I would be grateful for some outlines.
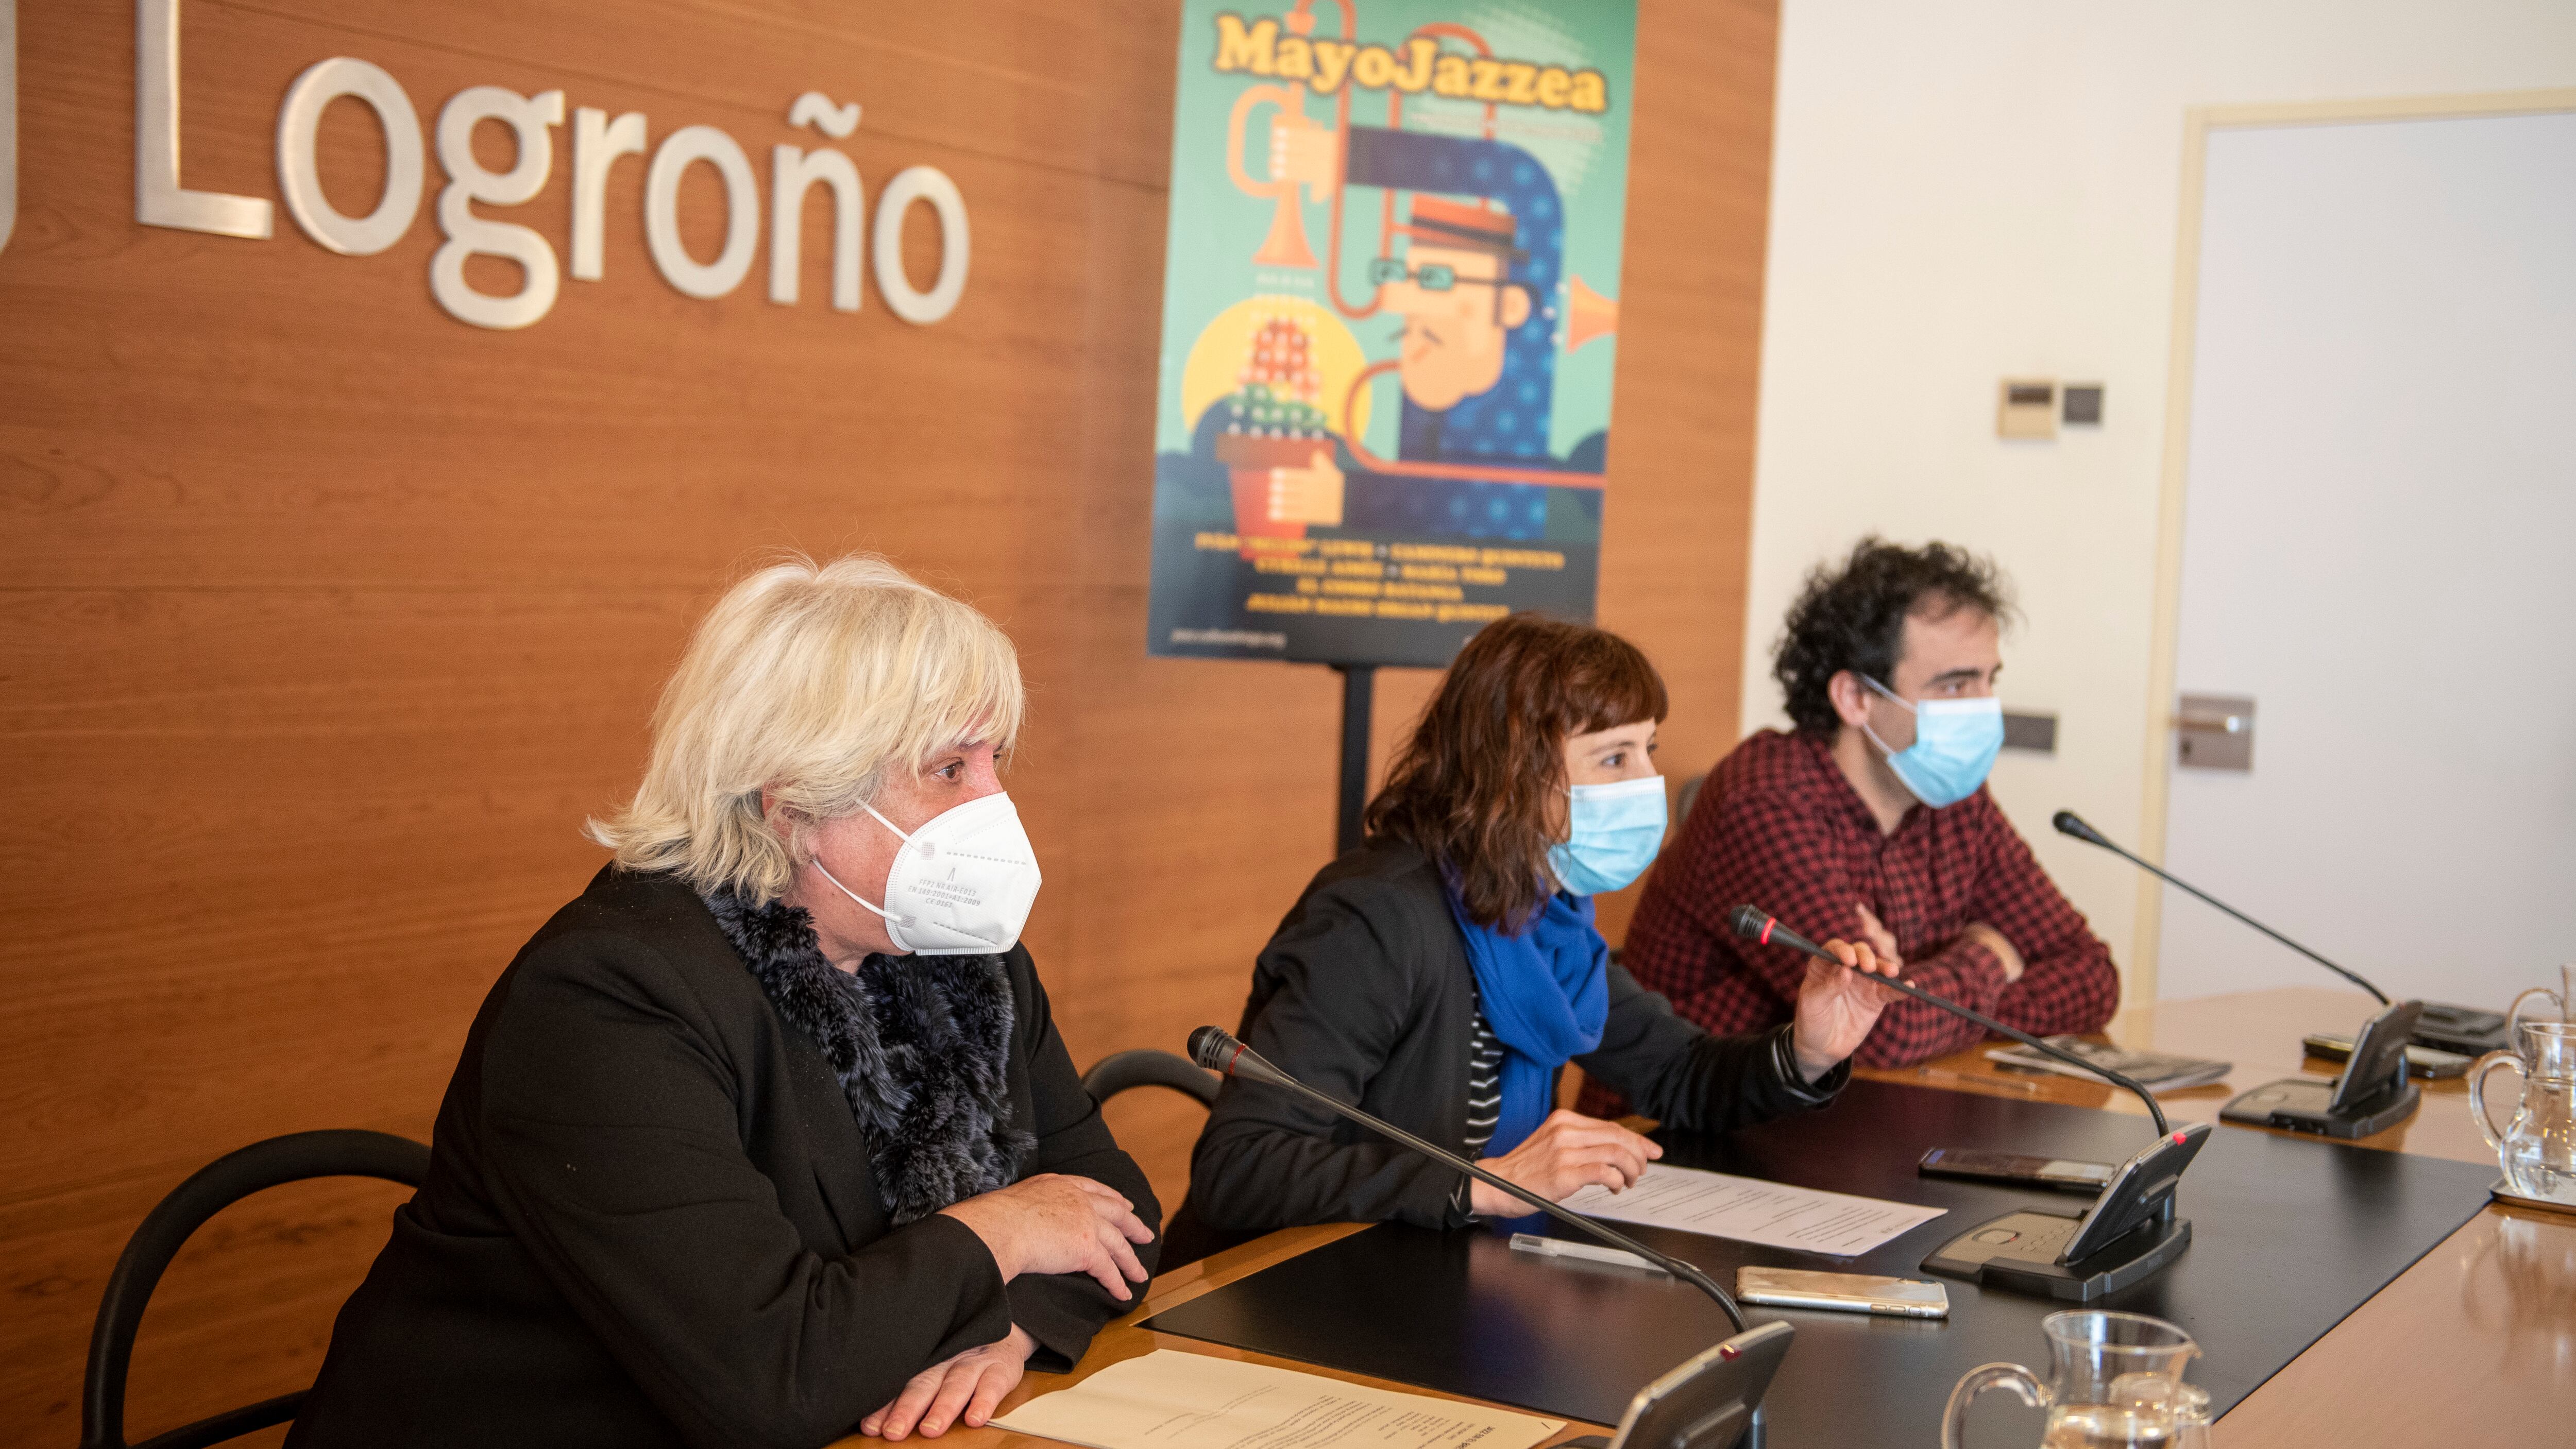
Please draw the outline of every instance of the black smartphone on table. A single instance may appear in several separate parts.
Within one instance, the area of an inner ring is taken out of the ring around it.
[[[2035,1186],[2088,1195],[2097,1194],[2113,1177],[2115,1165],[2101,1162],[1976,1150],[1935,1148],[1926,1153],[1917,1167],[1921,1175]]]

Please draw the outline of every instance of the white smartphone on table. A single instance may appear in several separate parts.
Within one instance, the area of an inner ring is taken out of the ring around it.
[[[1946,1318],[1949,1310],[1945,1287],[1935,1282],[1895,1277],[1747,1266],[1737,1270],[1737,1296],[1743,1303],[1916,1318]]]

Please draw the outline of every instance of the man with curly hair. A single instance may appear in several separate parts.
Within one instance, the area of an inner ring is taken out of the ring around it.
[[[2012,615],[2009,587],[1991,563],[1944,542],[1909,548],[1865,537],[1839,567],[1819,566],[1789,614],[1775,660],[1794,731],[1758,731],[1720,763],[1650,879],[1626,940],[1623,962],[1639,981],[1711,1032],[1749,1032],[1788,1021],[1806,964],[1788,949],[1739,940],[1723,920],[1736,903],[1756,902],[1804,935],[1865,940],[1923,987],[2035,1034],[2097,1031],[2114,1014],[2120,985],[2108,950],[2045,875],[1983,784],[2003,734],[1995,694],[2001,625]],[[1978,1028],[1921,1003],[1901,1000],[1888,1008],[1854,1057],[1862,1065],[1904,1065],[1975,1044]],[[1609,1112],[1618,1104],[1593,1092],[1585,1109]]]

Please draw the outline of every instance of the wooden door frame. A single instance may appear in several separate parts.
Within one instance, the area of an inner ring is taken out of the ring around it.
[[[2185,113],[2175,283],[2160,490],[2139,848],[2144,858],[2163,863],[2167,833],[2185,497],[2195,351],[2207,140],[2212,130],[2447,118],[2477,118],[2576,111],[2576,88],[2551,88],[2500,93],[2188,108]],[[2135,929],[2126,999],[2132,1004],[2155,1001],[2158,985],[2162,885],[2154,876],[2139,872]]]

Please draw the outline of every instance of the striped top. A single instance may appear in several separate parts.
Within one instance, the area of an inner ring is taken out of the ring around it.
[[[1471,1161],[1492,1161],[1484,1155],[1491,1143],[1499,1118],[1501,1094],[1500,1073],[1504,1051],[1482,1008],[1480,991],[1473,995],[1465,1138],[1460,1154]],[[1819,1106],[1833,1099],[1840,1087],[1823,1087],[1807,1082],[1797,1064],[1793,1050],[1794,1022],[1769,1031],[1772,1072],[1795,1100],[1809,1106]],[[1473,1222],[1473,1180],[1462,1176],[1453,1192],[1450,1205],[1455,1223]]]
[[[1478,995],[1471,1016],[1471,1044],[1468,1079],[1466,1132],[1462,1155],[1472,1161],[1478,1159],[1492,1139],[1498,1120],[1501,1095],[1500,1072],[1504,1049],[1489,1025]]]

